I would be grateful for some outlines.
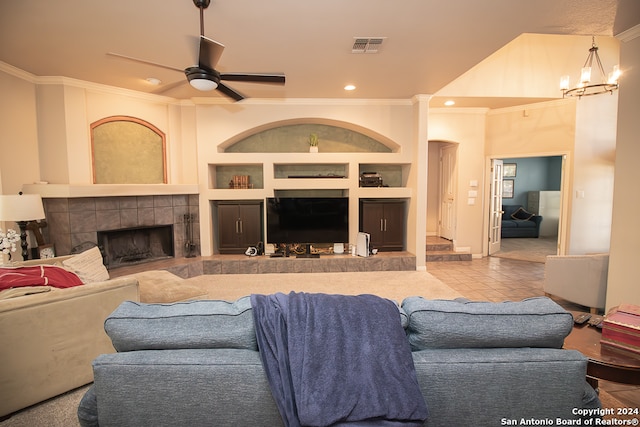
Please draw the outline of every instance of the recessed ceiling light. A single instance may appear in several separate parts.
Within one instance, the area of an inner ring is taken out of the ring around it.
[[[153,85],[158,85],[162,83],[161,80],[153,77],[149,77],[145,79],[147,82]]]
[[[455,101],[451,100],[446,100],[448,101],[445,101],[444,105],[447,106],[451,106],[455,105]]]
[[[351,91],[355,90],[356,88],[356,86],[352,84],[349,84],[344,87],[344,90]]]

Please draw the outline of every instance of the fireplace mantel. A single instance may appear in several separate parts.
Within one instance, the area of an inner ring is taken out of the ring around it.
[[[44,198],[69,198],[92,197],[133,196],[158,195],[193,194],[199,194],[198,186],[186,184],[182,185],[166,184],[89,184],[85,185],[63,184],[27,184],[23,186],[23,192],[27,194],[39,194]]]

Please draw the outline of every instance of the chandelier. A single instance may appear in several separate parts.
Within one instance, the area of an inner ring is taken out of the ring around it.
[[[608,92],[613,94],[613,91],[618,89],[618,79],[621,74],[618,64],[614,66],[612,71],[606,77],[598,52],[598,48],[595,42],[595,37],[592,37],[592,46],[589,50],[589,53],[581,71],[580,81],[575,87],[570,89],[569,75],[562,76],[560,82],[560,88],[563,94],[563,98],[570,97],[578,97],[594,95]],[[591,83],[591,77],[594,59],[595,59],[597,68],[599,70],[601,79],[600,82]]]

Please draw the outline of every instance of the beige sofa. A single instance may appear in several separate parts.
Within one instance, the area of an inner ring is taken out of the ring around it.
[[[115,279],[62,289],[52,289],[46,292],[14,297],[0,300],[0,418],[26,407],[89,383],[93,381],[91,361],[101,354],[114,352],[111,342],[104,330],[104,320],[125,300],[139,301],[138,281],[133,277]],[[31,265],[45,262],[39,260],[25,263]],[[60,261],[53,258],[48,263]]]

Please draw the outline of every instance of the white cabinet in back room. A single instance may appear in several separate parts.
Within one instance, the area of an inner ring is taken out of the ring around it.
[[[558,235],[559,218],[560,210],[560,191],[528,191],[528,201],[527,210],[532,213],[543,216],[543,219],[540,228],[540,237],[554,237]]]

